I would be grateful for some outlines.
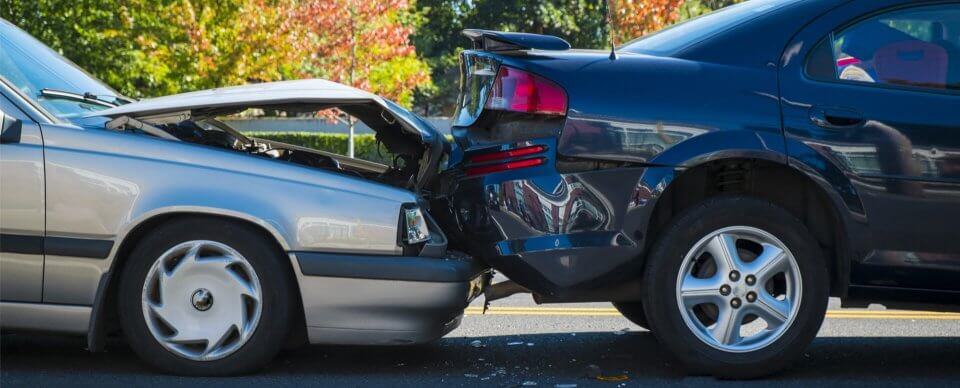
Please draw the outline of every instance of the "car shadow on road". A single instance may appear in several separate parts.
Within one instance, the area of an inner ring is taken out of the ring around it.
[[[526,381],[537,382],[540,387],[567,384],[589,385],[599,382],[586,376],[598,370],[608,377],[624,376],[632,383],[668,384],[680,382],[693,385],[722,383],[710,377],[688,377],[666,354],[650,333],[638,331],[626,333],[595,332],[447,338],[432,344],[407,347],[383,347],[313,346],[285,351],[262,373],[243,379],[187,379],[158,375],[144,366],[121,341],[111,341],[108,353],[87,353],[84,339],[31,334],[4,335],[0,344],[0,371],[5,382],[27,383],[131,384],[138,386],[205,381],[214,385],[244,383],[310,384],[418,386],[438,384],[504,386],[518,385]],[[803,386],[819,381],[849,385],[949,383],[960,377],[960,338],[903,337],[819,337],[790,370],[766,380],[750,382]]]

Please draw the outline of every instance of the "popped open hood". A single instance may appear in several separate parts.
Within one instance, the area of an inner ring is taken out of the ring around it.
[[[390,129],[406,132],[417,137],[425,150],[424,160],[416,177],[416,192],[431,183],[436,175],[443,156],[450,148],[446,139],[440,132],[425,120],[393,102],[371,93],[338,83],[320,79],[271,82],[205,90],[147,99],[91,113],[84,117],[105,117],[112,118],[127,117],[148,122],[163,121],[178,117],[189,118],[212,116],[235,109],[303,104],[311,104],[335,106],[350,104],[370,105],[375,104],[395,118],[399,124]],[[393,123],[392,119],[383,118],[386,122]]]
[[[329,104],[375,102],[404,122],[405,129],[419,135],[425,145],[430,145],[442,137],[439,132],[425,121],[393,102],[371,93],[331,81],[319,79],[306,79],[304,80],[271,82],[210,89],[154,98],[150,98],[89,114],[85,117],[100,116],[114,118],[124,116],[135,118],[141,118],[186,112],[194,113],[204,111],[237,106],[263,106],[300,103],[309,104]]]

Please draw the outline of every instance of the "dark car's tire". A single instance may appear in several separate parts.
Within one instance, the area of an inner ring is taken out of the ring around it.
[[[630,302],[614,302],[613,305],[622,315],[633,323],[645,329],[649,330],[649,326],[643,307],[643,303],[638,301],[632,301]]]
[[[769,202],[753,198],[728,196],[709,199],[685,211],[664,230],[650,252],[644,277],[644,307],[651,329],[659,342],[686,365],[690,372],[726,378],[756,378],[779,371],[800,354],[816,335],[824,318],[828,297],[828,277],[824,260],[818,245],[804,225],[794,216]],[[756,333],[746,332],[744,328],[766,327]],[[723,253],[730,245],[735,256]],[[739,321],[739,325],[720,325]],[[719,261],[710,253],[716,251]]]
[[[166,373],[182,375],[221,376],[249,373],[262,368],[274,357],[284,344],[294,316],[295,284],[288,260],[276,247],[252,226],[215,218],[191,217],[175,219],[158,227],[140,241],[131,253],[122,270],[117,297],[121,326],[128,344],[147,363]]]

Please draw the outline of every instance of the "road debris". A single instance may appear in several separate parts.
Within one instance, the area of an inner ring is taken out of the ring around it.
[[[556,384],[555,383],[554,388],[575,388],[579,385],[575,384]]]
[[[476,374],[464,374],[463,376],[466,378],[477,378],[480,376]]]
[[[538,385],[537,382],[533,381],[525,381],[520,385],[525,386],[534,386]]]
[[[524,345],[524,342],[522,341],[512,341],[514,342],[509,342],[508,341],[507,346],[511,346]]]
[[[605,375],[599,365],[591,364],[587,366],[586,376],[591,379],[594,379],[599,381],[614,382],[621,382],[629,380],[629,378],[626,374],[614,375]]]
[[[485,347],[485,346],[481,340],[475,340],[470,342],[470,346],[471,346],[475,348],[480,348]]]
[[[622,335],[626,334],[631,330],[628,328],[624,328],[614,332],[615,335]]]
[[[626,375],[612,375],[608,376],[604,375],[600,375],[596,377],[596,380],[602,381],[613,382],[621,382],[629,380],[629,377]]]

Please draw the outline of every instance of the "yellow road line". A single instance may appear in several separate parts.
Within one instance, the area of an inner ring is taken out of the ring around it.
[[[921,320],[960,320],[960,313],[911,311],[889,310],[831,310],[826,313],[826,318],[839,319],[898,319]],[[486,315],[540,316],[591,316],[595,317],[614,316],[620,316],[619,312],[613,308],[549,307],[505,307],[497,306],[488,308]],[[482,307],[469,307],[465,310],[467,315],[482,315]]]

